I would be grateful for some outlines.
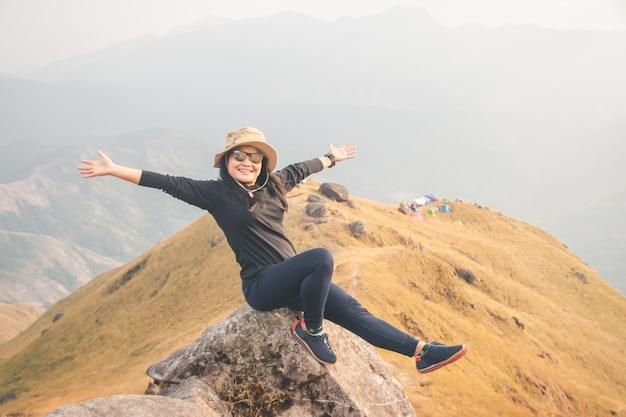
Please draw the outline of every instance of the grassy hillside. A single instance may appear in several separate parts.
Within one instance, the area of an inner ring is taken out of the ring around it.
[[[8,304],[0,303],[0,346],[17,335],[23,330],[27,328],[39,317],[46,311],[43,308],[29,304],[24,303],[20,304]]]
[[[335,281],[354,294],[372,312],[424,339],[471,345],[467,357],[455,365],[425,376],[415,372],[413,359],[379,351],[405,389],[419,416],[536,416],[606,416],[626,405],[626,349],[626,298],[613,289],[554,238],[533,226],[471,203],[452,203],[453,213],[415,219],[398,212],[394,206],[354,198],[356,208],[328,201],[329,221],[304,230],[311,221],[304,213],[307,195],[316,192],[319,184],[310,182],[292,191],[287,227],[298,250],[324,245],[335,253]],[[104,273],[53,306],[24,333],[0,347],[0,395],[13,392],[17,398],[0,404],[0,413],[20,411],[38,416],[63,404],[122,393],[142,393],[149,381],[144,371],[151,364],[198,337],[206,327],[221,320],[243,302],[236,262],[215,222],[207,215],[122,267]],[[369,228],[366,235],[356,240],[348,231],[348,223],[362,219]],[[475,279],[470,283],[459,277],[464,269],[473,272]],[[62,311],[64,317],[52,324],[53,318]],[[512,318],[524,324],[523,329]]]

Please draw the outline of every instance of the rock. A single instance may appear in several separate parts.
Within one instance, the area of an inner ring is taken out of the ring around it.
[[[194,342],[149,367],[147,374],[154,379],[146,391],[153,392],[158,390],[157,395],[121,395],[101,398],[61,407],[48,413],[43,417],[96,417],[105,416],[128,417],[189,417],[234,417],[263,416],[281,417],[356,416],[362,417],[415,416],[415,412],[402,388],[372,346],[352,333],[328,321],[324,325],[339,361],[334,365],[326,367],[312,358],[291,336],[291,326],[299,312],[283,308],[267,312],[258,312],[245,304],[224,321],[208,329]]]
[[[345,202],[349,199],[349,194],[348,189],[344,186],[339,184],[333,183],[324,183],[320,186],[319,190],[322,194],[331,199],[340,202]]]
[[[522,330],[526,329],[524,323],[520,321],[517,317],[513,316],[512,318],[516,325]]]
[[[366,233],[366,227],[365,222],[364,222],[360,220],[349,224],[349,228],[351,232],[354,237],[358,238],[362,236]]]
[[[2,404],[9,401],[14,400],[17,398],[16,392],[13,390],[0,395],[0,404]]]
[[[460,268],[456,268],[455,270],[455,274],[459,277],[466,281],[468,284],[472,284],[475,280],[475,276],[473,272],[469,270],[467,270]]]
[[[224,403],[209,386],[196,377],[191,377],[181,384],[167,387],[167,396],[184,400],[191,402],[196,403],[198,407],[202,409],[207,408],[216,416],[225,417],[231,417],[232,415]]]
[[[117,395],[119,396],[104,397],[75,404],[63,406],[44,415],[44,417],[100,417],[104,416],[127,417],[139,417],[143,416],[158,417],[232,417],[232,414],[218,414],[196,394],[199,400],[194,402],[172,397],[136,395]]]
[[[323,197],[317,194],[309,194],[307,197],[307,202],[319,202],[323,203],[324,201]]]
[[[308,203],[306,207],[306,214],[311,217],[318,218],[323,217],[326,211],[326,205],[322,202],[311,202],[313,203]]]
[[[212,239],[210,243],[211,247],[215,247],[216,245],[220,243],[225,239],[225,235],[221,234],[217,236],[216,236]]]
[[[329,340],[338,357],[336,365],[327,367],[318,363],[296,343],[289,331],[297,313],[285,308],[267,312],[258,312],[245,305],[223,322],[206,330],[196,342],[181,349],[150,367],[147,373],[160,385],[175,387],[180,397],[180,388],[188,379],[196,377],[212,389],[236,416],[268,415],[277,416],[415,416],[414,412],[405,393],[371,345],[346,330],[327,321],[325,327],[329,334]],[[163,388],[158,395],[171,396],[170,388]]]
[[[582,273],[580,272],[574,272],[574,275],[582,282],[586,284],[588,283],[587,277]]]

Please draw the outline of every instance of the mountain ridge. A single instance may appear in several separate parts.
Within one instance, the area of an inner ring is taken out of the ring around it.
[[[317,194],[320,183],[312,180],[290,192],[286,229],[298,251],[321,245],[330,249],[335,257],[334,281],[354,294],[373,313],[422,339],[468,343],[471,351],[458,365],[423,377],[416,373],[412,359],[379,351],[409,397],[417,414],[470,416],[500,414],[520,416],[595,416],[618,412],[625,397],[624,351],[626,300],[553,236],[534,226],[470,202],[451,202],[452,213],[427,214],[428,205],[421,209],[423,221],[400,213],[396,206],[353,197],[354,207],[327,200],[327,222],[316,223],[305,214],[308,194]],[[63,404],[120,393],[142,393],[148,382],[144,372],[149,364],[195,339],[207,326],[220,321],[243,303],[236,262],[219,228],[208,214],[127,264],[102,274],[57,303],[20,336],[0,346],[0,385],[15,392],[17,399],[0,404],[0,412],[25,411],[35,416]],[[348,225],[358,219],[367,223],[367,234],[357,239],[350,234]],[[466,281],[460,271],[471,271],[475,279]],[[63,318],[52,324],[53,316],[63,312]],[[56,384],[45,384],[52,377]]]
[[[137,188],[131,193],[123,194],[122,190],[132,186],[105,180],[88,183],[75,171],[81,158],[98,154],[94,144],[70,147],[51,147],[39,153],[31,163],[12,154],[4,154],[0,157],[2,177],[16,177],[28,172],[24,178],[0,185],[0,295],[0,302],[9,303],[27,302],[47,307],[79,287],[98,274],[128,261],[160,240],[192,222],[202,214],[190,206],[177,207],[172,200],[163,202],[161,195]],[[196,151],[210,145],[201,143],[191,135],[160,129],[131,133],[104,141],[103,150],[113,149],[120,160],[133,160],[137,165],[166,167],[185,166],[189,176],[206,175],[206,159]],[[157,209],[167,217],[161,218],[155,214]]]
[[[414,8],[401,8],[362,18],[323,22],[297,15],[300,25],[290,22],[291,14],[217,24],[211,29],[146,38],[80,59],[42,69],[33,79],[0,79],[0,145],[16,142],[2,167],[20,168],[53,154],[46,147],[91,145],[75,158],[93,157],[96,149],[109,146],[112,137],[159,127],[187,133],[195,139],[204,138],[187,154],[192,160],[217,149],[227,131],[243,126],[258,126],[280,151],[280,164],[324,154],[324,141],[351,141],[359,147],[359,157],[346,169],[332,170],[333,180],[350,185],[357,195],[390,204],[431,192],[467,198],[537,225],[553,233],[625,294],[621,239],[613,237],[625,231],[626,222],[610,210],[623,206],[626,150],[622,139],[626,133],[621,97],[626,94],[625,34],[550,30],[527,26],[442,28]],[[6,230],[40,234],[40,218],[50,219],[35,209],[31,218],[3,220]],[[158,236],[124,258],[116,241],[103,252],[96,244],[86,248],[124,263],[158,241]],[[146,165],[140,155],[127,161],[141,168],[187,174],[183,155],[180,165]],[[103,227],[88,215],[93,208],[78,199],[83,211],[75,217],[92,231]],[[7,186],[19,188],[26,171],[17,169],[9,176],[2,174]],[[127,241],[148,237],[149,224],[137,224],[141,230],[131,229]],[[69,181],[63,166],[40,173],[47,176],[60,174],[59,190]],[[150,212],[133,204],[120,206],[119,215],[125,210],[149,219]],[[195,178],[214,178],[214,172],[193,170]],[[11,224],[27,222],[39,227],[12,229]],[[55,217],[76,212],[55,207]],[[54,188],[32,190],[42,198]],[[179,229],[196,217],[176,223]],[[57,151],[71,153],[77,148],[61,148]],[[67,219],[51,219],[51,227]],[[331,175],[323,172],[317,176],[323,180]],[[72,168],[78,162],[64,160]],[[99,190],[113,196],[112,189]]]

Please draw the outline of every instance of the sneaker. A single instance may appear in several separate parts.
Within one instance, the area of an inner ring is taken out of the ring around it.
[[[461,345],[449,346],[436,342],[430,343],[426,352],[420,355],[415,357],[416,363],[417,371],[421,373],[426,373],[434,371],[459,359],[465,355],[468,349],[467,345]]]
[[[295,322],[292,327],[292,333],[295,339],[319,362],[323,364],[334,364],[337,359],[333,351],[328,342],[328,336],[325,332],[319,335],[312,335],[306,331],[304,320],[302,319]]]

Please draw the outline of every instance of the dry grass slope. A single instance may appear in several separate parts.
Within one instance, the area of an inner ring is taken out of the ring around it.
[[[1,345],[14,337],[29,326],[46,311],[40,307],[25,303],[17,304],[8,304],[0,303],[0,345]]]
[[[319,183],[310,182],[294,190],[286,226],[298,250],[324,245],[335,253],[335,281],[354,294],[372,312],[419,337],[449,343],[463,342],[471,345],[467,357],[455,365],[424,376],[415,372],[413,359],[380,351],[409,396],[420,416],[498,416],[608,416],[626,406],[626,321],[626,299],[552,237],[536,227],[470,203],[452,203],[453,213],[427,216],[422,221],[400,214],[394,206],[354,198],[356,208],[328,201],[328,221],[305,231],[311,221],[304,213],[307,194],[316,193]],[[24,333],[0,347],[0,395],[13,391],[17,398],[0,404],[0,413],[21,411],[36,417],[60,405],[108,395],[143,392],[147,386],[146,367],[196,338],[206,327],[221,320],[243,302],[235,259],[213,220],[207,215],[121,268],[104,273],[53,306]],[[362,219],[367,225],[367,235],[357,239],[350,235],[347,224]],[[471,270],[475,278],[471,284],[459,277],[458,270]],[[63,318],[52,324],[55,315],[63,311]]]

